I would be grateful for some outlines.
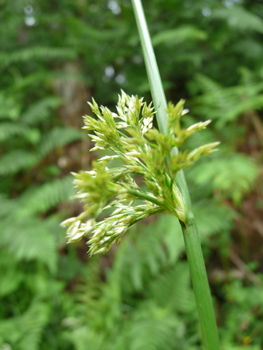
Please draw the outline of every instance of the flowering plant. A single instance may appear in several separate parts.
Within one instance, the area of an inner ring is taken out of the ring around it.
[[[108,251],[114,243],[118,243],[127,230],[140,220],[154,214],[162,212],[174,215],[181,221],[185,221],[185,208],[182,196],[175,182],[175,176],[178,171],[189,166],[202,155],[208,155],[215,151],[218,142],[207,144],[190,151],[171,152],[172,148],[181,146],[185,140],[195,132],[206,128],[210,121],[200,122],[193,125],[186,129],[181,128],[180,121],[181,117],[189,111],[184,108],[184,100],[179,101],[176,106],[169,102],[167,111],[168,117],[168,134],[161,134],[157,129],[153,128],[154,108],[144,102],[136,96],[129,96],[122,90],[117,105],[117,113],[113,113],[106,107],[99,107],[94,99],[90,106],[97,119],[90,116],[84,116],[84,129],[94,130],[94,134],[89,135],[96,146],[91,150],[107,150],[114,154],[105,156],[92,163],[94,169],[90,171],[81,171],[75,175],[74,183],[79,190],[75,197],[85,203],[84,210],[79,216],[65,220],[61,225],[69,226],[67,232],[68,242],[74,242],[79,240],[87,234],[91,234],[89,241],[89,250],[90,254]],[[121,165],[116,167],[106,167],[107,163],[116,159],[120,160]],[[143,179],[144,186],[140,186],[132,175],[140,175]],[[108,210],[112,211],[106,218],[99,220],[101,213]]]

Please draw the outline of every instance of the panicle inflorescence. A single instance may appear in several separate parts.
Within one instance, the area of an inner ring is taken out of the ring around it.
[[[175,176],[178,171],[189,166],[201,156],[213,153],[218,142],[207,144],[190,151],[171,152],[172,148],[181,146],[185,140],[195,132],[206,128],[210,121],[202,122],[193,125],[186,129],[181,128],[180,118],[189,111],[185,109],[183,99],[176,106],[169,102],[167,111],[168,117],[168,134],[161,134],[157,129],[153,128],[153,118],[155,113],[152,104],[148,105],[136,96],[129,96],[122,91],[117,104],[117,113],[113,113],[107,107],[99,107],[94,99],[89,105],[97,118],[89,116],[84,116],[84,129],[95,131],[89,135],[96,146],[91,150],[108,150],[112,154],[103,157],[92,163],[93,171],[81,171],[75,175],[74,183],[79,190],[75,198],[84,202],[84,210],[79,216],[65,220],[61,225],[68,226],[67,232],[68,242],[74,242],[79,240],[84,236],[91,234],[89,241],[89,250],[90,254],[108,251],[114,243],[118,243],[126,231],[138,221],[156,213],[168,213],[176,216],[183,223],[185,219],[185,209],[183,199],[175,181]],[[144,180],[144,186],[139,186],[134,179],[134,175],[140,175]],[[106,167],[107,163],[115,159],[119,160],[120,165],[116,167]],[[106,218],[100,220],[101,216]]]

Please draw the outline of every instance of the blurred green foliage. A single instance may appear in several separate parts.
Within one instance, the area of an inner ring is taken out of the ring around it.
[[[87,259],[84,243],[66,246],[64,232],[59,226],[60,220],[80,212],[78,204],[69,204],[68,199],[74,192],[70,171],[89,168],[93,156],[89,154],[90,142],[80,130],[82,124],[81,115],[90,112],[86,103],[92,97],[112,109],[121,87],[129,94],[138,94],[150,101],[149,89],[131,5],[128,0],[91,1],[87,0],[39,1],[1,0],[0,5],[0,72],[0,193],[0,269],[1,273],[0,350],[88,350],[105,349],[201,350],[197,318],[180,229],[175,219],[167,216],[153,218],[131,230],[118,248],[108,255]],[[263,201],[262,173],[263,49],[263,3],[255,0],[197,0],[144,1],[145,11],[168,100],[175,102],[185,97],[192,116],[184,120],[186,125],[210,118],[214,120],[210,129],[188,140],[194,146],[219,140],[223,143],[218,153],[198,162],[186,172],[207,264],[217,315],[223,350],[259,350],[263,347],[262,252],[262,209],[258,203]],[[231,251],[235,251],[248,264],[245,270],[232,259]],[[258,278],[251,281],[249,272]],[[258,264],[253,268],[250,263],[256,260]]]

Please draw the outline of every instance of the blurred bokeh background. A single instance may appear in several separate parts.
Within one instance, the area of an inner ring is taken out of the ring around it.
[[[74,192],[70,172],[89,168],[98,154],[88,152],[92,145],[82,127],[82,115],[91,113],[86,102],[93,96],[98,103],[114,109],[120,89],[144,97],[148,103],[151,99],[142,55],[130,0],[31,0],[0,0],[0,209],[0,350],[201,350],[199,325],[180,228],[175,218],[168,216],[152,217],[130,230],[121,244],[106,255],[88,258],[86,241],[66,246],[65,231],[58,225],[61,221],[80,212],[81,204],[68,200]],[[175,103],[184,97],[191,114],[184,121],[185,125],[202,120],[213,119],[210,128],[189,140],[189,148],[206,142],[221,141],[220,150],[215,154],[199,161],[186,172],[205,257],[223,350],[263,350],[263,175],[262,171],[263,121],[263,4],[261,0],[145,0],[143,3],[167,98]]]

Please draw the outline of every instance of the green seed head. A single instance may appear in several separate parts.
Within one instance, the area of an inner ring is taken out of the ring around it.
[[[62,225],[68,227],[67,234],[68,242],[75,242],[87,235],[91,235],[89,241],[89,253],[93,254],[108,251],[114,243],[119,243],[123,235],[137,222],[153,214],[162,212],[174,215],[183,222],[185,221],[185,208],[182,196],[174,180],[176,173],[181,169],[189,166],[202,155],[208,155],[215,151],[216,143],[204,145],[192,151],[181,151],[177,154],[171,154],[172,147],[179,146],[194,133],[205,128],[211,121],[199,122],[186,129],[182,128],[180,123],[181,117],[189,111],[184,108],[184,100],[179,101],[177,105],[168,104],[168,134],[162,134],[153,127],[154,110],[152,104],[148,105],[136,96],[129,96],[122,91],[117,104],[117,113],[112,112],[106,107],[100,107],[93,99],[90,105],[96,117],[84,116],[84,128],[93,132],[90,136],[95,145],[94,150],[105,150],[110,151],[111,155],[105,156],[92,163],[93,169],[89,171],[81,171],[75,175],[74,183],[78,190],[76,198],[84,202],[84,210],[79,216],[65,220]],[[118,167],[107,167],[107,162],[118,159]]]

